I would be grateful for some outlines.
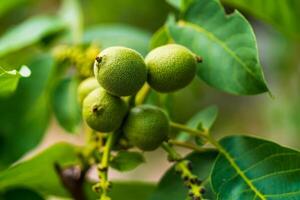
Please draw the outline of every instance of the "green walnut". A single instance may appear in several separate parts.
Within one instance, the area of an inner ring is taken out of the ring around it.
[[[102,88],[98,88],[94,90],[84,99],[83,104],[82,113],[83,111],[83,117],[90,128],[100,132],[111,132],[117,130],[121,125],[128,111],[128,107],[124,100],[119,97],[113,96],[108,93]]]
[[[101,52],[97,57],[94,66],[94,72],[95,76],[102,87],[108,92],[113,95],[118,96],[129,96],[135,94],[143,85],[146,81],[147,77],[147,71],[145,63],[143,57],[137,52],[135,50],[123,47],[109,47]]]
[[[89,77],[91,78],[88,78],[84,80],[79,84],[77,92],[79,102],[80,102],[81,105],[84,99],[90,92],[99,87],[99,83],[98,82],[94,77]]]
[[[147,105],[141,105],[131,109],[127,118],[124,123],[123,128],[124,133],[127,138],[129,143],[145,151],[150,151],[155,149],[160,146],[163,141],[167,138],[170,128],[168,116],[166,114],[163,110],[155,106]]]
[[[183,46],[175,44],[169,44],[157,48],[153,50],[147,55],[145,59],[146,65],[148,69],[148,82],[151,87],[157,91],[162,93],[173,92],[182,88],[186,87],[193,79],[195,77],[198,57],[195,56],[190,50]]]

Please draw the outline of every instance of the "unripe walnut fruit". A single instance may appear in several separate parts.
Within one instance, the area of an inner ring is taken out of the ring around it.
[[[83,101],[86,96],[95,89],[99,87],[100,87],[98,81],[93,77],[89,77],[91,78],[88,78],[82,81],[79,85],[77,91],[77,92],[78,99],[80,103],[81,105]]]
[[[146,56],[145,60],[148,71],[148,82],[151,87],[157,91],[163,93],[172,92],[178,90],[187,86],[193,79],[196,73],[197,62],[197,58],[190,50],[183,46],[175,44],[169,44],[154,49]]]
[[[124,118],[128,111],[128,107],[124,100],[119,97],[113,96],[108,93],[102,88],[97,88],[90,93],[83,101],[83,117],[89,127],[97,131],[102,132],[111,132],[117,130],[121,125]]]
[[[113,95],[118,96],[129,96],[135,94],[143,85],[146,81],[147,77],[147,70],[144,61],[143,57],[137,52],[135,50],[123,47],[109,47],[101,52],[97,57],[94,66],[94,72],[95,76],[102,87],[108,92]]]
[[[127,138],[129,143],[145,151],[150,151],[155,149],[159,147],[164,140],[167,139],[169,132],[170,127],[169,123],[169,119],[166,113],[161,109],[155,106],[147,105],[141,105],[131,109],[127,118],[124,123],[123,128],[124,133]]]

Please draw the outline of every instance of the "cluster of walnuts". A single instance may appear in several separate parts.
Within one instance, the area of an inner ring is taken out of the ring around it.
[[[161,108],[151,105],[130,105],[128,96],[134,97],[146,83],[153,89],[159,92],[164,93],[173,92],[187,86],[195,77],[197,62],[199,62],[199,58],[185,47],[175,44],[170,44],[154,49],[148,54],[145,59],[135,50],[124,47],[111,47],[104,50],[97,56],[94,65],[94,72],[95,78],[88,78],[81,83],[78,89],[79,99],[82,104],[83,117],[89,127],[97,132],[110,133],[120,130],[131,146],[132,145],[144,151],[150,151],[155,149],[160,146],[163,141],[167,139],[170,131],[170,121],[167,114]]]

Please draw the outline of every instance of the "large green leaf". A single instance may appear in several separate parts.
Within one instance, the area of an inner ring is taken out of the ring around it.
[[[111,46],[124,46],[135,49],[139,52],[144,55],[148,52],[149,43],[150,39],[150,33],[140,29],[126,25],[116,24],[109,25],[99,25],[94,27],[88,28],[84,35],[84,42],[95,42],[99,44],[101,48],[105,48]]]
[[[54,166],[55,162],[62,166],[74,164],[77,160],[77,147],[67,143],[59,143],[52,146],[30,159],[16,163],[16,164],[0,173],[0,186],[1,190],[5,190],[10,188],[21,187],[28,188],[38,192],[41,194],[46,195],[54,194],[60,196],[64,196],[68,195],[63,186],[59,177],[58,176]]]
[[[65,24],[62,21],[55,17],[45,16],[37,16],[27,20],[20,24],[12,28],[3,34],[0,39],[0,58],[7,54],[11,53],[38,42],[47,36],[57,33],[61,31],[65,28]]]
[[[7,71],[0,67],[0,97],[7,96],[8,96],[13,93],[16,89],[20,78],[23,77],[29,77],[31,73],[30,69],[28,67],[24,66],[23,65],[19,71],[15,70],[13,70]]]
[[[239,8],[255,16],[260,19],[272,24],[280,30],[290,36],[300,39],[300,28],[299,24],[300,14],[300,0],[276,0],[278,1],[270,0],[250,0],[252,1],[244,0],[223,0],[224,2]]]
[[[77,155],[80,148],[67,143],[57,143],[31,158],[17,163],[15,165],[0,173],[0,191],[5,191],[5,193],[13,188],[25,188],[36,191],[44,196],[57,196],[66,197],[70,195],[64,188],[59,177],[58,176],[54,166],[56,164],[63,166],[70,166],[79,162]],[[134,182],[121,182],[115,181],[109,195],[115,200],[131,200],[133,199],[146,200],[153,191],[155,187],[152,183]],[[86,182],[85,189],[87,199],[96,199],[98,195],[92,190],[92,184]]]
[[[186,46],[199,55],[203,57],[204,61],[198,68],[198,76],[212,86],[219,89],[233,94],[242,95],[252,95],[268,91],[263,75],[262,69],[259,61],[255,37],[252,28],[245,18],[237,11],[230,15],[226,15],[218,0],[195,0],[183,14],[183,19],[176,23],[172,18],[167,25],[169,34],[175,42]]]
[[[171,169],[167,171],[160,181],[156,189],[149,200],[185,200],[188,194],[188,189],[184,186],[183,181],[175,171],[173,166]],[[205,197],[211,200],[215,198],[211,190],[209,183],[210,182],[209,177],[210,171],[214,162],[215,158],[216,158],[218,153],[215,151],[208,151],[210,152],[197,153],[195,152],[187,156],[187,159],[192,162],[193,172],[195,174],[202,180],[205,180],[207,184],[205,185],[207,192]]]
[[[14,94],[13,94],[7,98],[0,98],[0,168],[4,167],[16,160],[26,152],[37,145],[42,137],[48,125],[50,115],[49,96],[50,91],[49,89],[51,84],[54,71],[54,63],[51,57],[44,55],[38,55],[37,58],[28,65],[32,73],[30,78],[22,79],[20,81],[17,89]]]
[[[80,126],[81,118],[80,106],[77,97],[77,93],[78,81],[74,78],[65,78],[59,82],[54,91],[53,98],[53,107],[55,115],[60,125],[67,131],[73,133],[77,132]]]
[[[211,178],[213,188],[218,195],[218,199],[223,200],[236,200],[240,199],[247,200],[293,200],[300,199],[300,152],[295,151],[278,145],[272,142],[246,136],[232,136],[221,139],[220,143],[220,151],[221,153],[215,163]]]

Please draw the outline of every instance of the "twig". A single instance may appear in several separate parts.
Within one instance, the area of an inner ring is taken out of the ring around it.
[[[112,199],[108,196],[108,192],[111,187],[111,184],[108,179],[108,174],[110,155],[111,150],[114,140],[114,133],[108,133],[108,137],[104,147],[103,149],[103,153],[101,161],[97,168],[98,169],[99,183],[94,186],[94,190],[95,190],[101,194],[100,196],[100,200],[108,200]]]
[[[179,141],[175,140],[169,140],[168,143],[181,147],[187,148],[201,153],[202,152],[213,151],[216,149],[212,148],[207,148],[199,147],[193,144]]]
[[[84,180],[86,172],[86,170],[82,170],[79,166],[72,166],[64,169],[57,163],[56,162],[54,166],[56,171],[59,176],[61,181],[66,189],[70,192],[71,196],[76,200],[86,200],[86,198],[83,189]]]

